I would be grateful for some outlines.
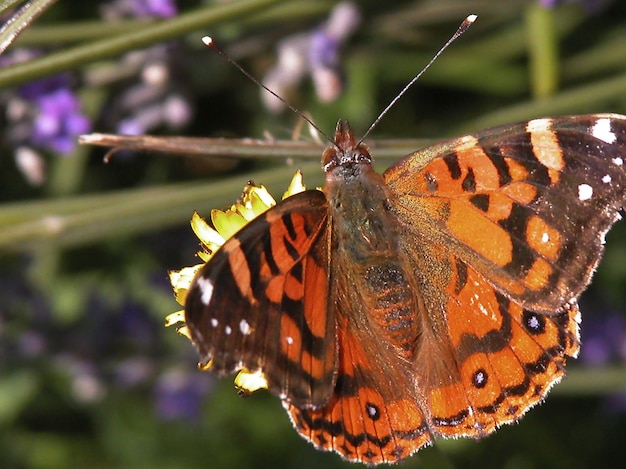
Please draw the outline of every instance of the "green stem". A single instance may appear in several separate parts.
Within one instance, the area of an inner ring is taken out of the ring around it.
[[[613,78],[601,81],[597,81],[591,84],[572,89],[542,100],[523,103],[490,113],[478,119],[473,120],[468,124],[457,130],[462,132],[485,128],[509,122],[513,122],[541,116],[564,114],[584,111],[588,112],[594,109],[602,112],[602,107],[608,103],[615,102],[617,98],[623,96],[626,92],[626,73]]]
[[[77,68],[86,63],[110,57],[139,48],[148,46],[154,43],[178,37],[208,26],[254,13],[262,9],[281,3],[286,0],[240,0],[236,2],[216,4],[187,13],[166,21],[148,25],[123,35],[119,35],[56,53],[47,55],[35,60],[8,68],[0,71],[0,87],[13,85],[63,71]]]
[[[558,87],[559,54],[557,34],[555,30],[553,11],[536,3],[531,3],[528,8],[526,17],[528,49],[530,60],[530,79],[533,96],[540,99],[554,94]]]
[[[230,206],[241,192],[246,180],[252,179],[267,186],[275,197],[280,197],[295,171],[294,167],[282,166],[207,182],[174,184],[142,189],[136,189],[95,196],[80,196],[52,201],[6,204],[0,207],[0,248],[15,250],[29,250],[36,246],[55,247],[77,246],[122,236],[142,233],[182,223],[190,219],[193,209],[207,214],[212,208]],[[299,165],[305,173],[307,186],[313,188],[321,184],[321,173],[319,162]],[[21,210],[24,216],[16,216]]]
[[[13,43],[20,33],[46,10],[54,4],[57,0],[33,0],[24,6],[15,13],[0,31],[0,55]],[[4,9],[6,7],[16,2],[5,2],[0,8]]]

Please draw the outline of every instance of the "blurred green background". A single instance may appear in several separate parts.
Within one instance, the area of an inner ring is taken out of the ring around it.
[[[77,145],[58,149],[38,136],[46,108],[27,91],[29,84],[63,74],[63,85],[79,103],[60,131],[65,143],[76,140],[71,130],[117,133],[132,130],[158,135],[290,139],[298,119],[293,113],[271,113],[264,107],[259,88],[199,41],[209,33],[256,77],[265,78],[276,62],[279,42],[317,30],[337,1],[183,1],[157,19],[125,12],[124,2],[32,1],[31,9],[16,19],[28,27],[0,58],[0,416],[0,468],[141,468],[350,467],[336,455],[318,452],[293,431],[278,399],[264,392],[240,399],[230,379],[218,380],[196,369],[197,357],[189,342],[163,326],[165,315],[178,309],[168,284],[167,271],[196,263],[197,243],[187,225],[194,209],[204,213],[233,204],[248,179],[264,184],[279,198],[296,168],[303,168],[309,187],[322,184],[318,147],[301,159],[287,158],[272,147],[240,159],[237,145],[217,157],[168,157],[161,154],[120,152],[104,165],[104,149]],[[361,134],[411,77],[423,67],[469,13],[479,14],[477,23],[447,51],[381,122],[367,140],[398,139],[398,148],[413,148],[425,141],[534,117],[573,113],[626,112],[626,3],[621,1],[431,0],[423,1],[358,1],[361,22],[344,44],[336,75],[345,77],[345,92],[333,103],[322,102],[309,74],[289,89],[277,88],[329,134],[338,118],[347,118]],[[626,223],[621,222],[608,234],[604,261],[581,301],[583,353],[544,404],[532,410],[520,423],[503,428],[485,440],[442,441],[400,464],[405,468],[560,468],[623,467],[626,423]],[[0,3],[5,23],[23,2],[11,0]],[[377,161],[381,169],[404,154],[393,152]],[[30,24],[32,8],[50,7]],[[23,64],[16,58],[24,51],[33,60]],[[5,30],[0,39],[12,41]],[[314,142],[307,132],[301,139]]]

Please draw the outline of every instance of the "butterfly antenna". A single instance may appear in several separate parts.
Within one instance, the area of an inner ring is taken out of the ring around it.
[[[201,41],[208,47],[215,48],[216,52],[241,71],[246,77],[282,102],[292,111],[312,126],[317,131],[328,140],[331,144],[335,145],[334,140],[332,139],[306,115],[300,110],[293,106],[282,97],[260,82],[219,47],[210,36],[204,36]]]
[[[420,72],[404,87],[378,116],[365,133],[358,144],[362,143],[372,130],[377,126],[380,121],[395,104],[418,79],[424,74],[443,52],[449,46],[460,36],[467,31],[477,18],[477,15],[469,15],[462,23],[450,38],[440,49]]]

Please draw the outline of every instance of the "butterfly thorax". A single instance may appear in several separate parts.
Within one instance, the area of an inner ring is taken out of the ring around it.
[[[352,312],[357,304],[361,310],[352,315],[356,327],[376,327],[396,352],[407,358],[412,355],[418,333],[417,310],[417,297],[410,288],[412,276],[406,262],[401,256],[400,235],[392,208],[392,196],[382,177],[373,170],[369,153],[364,144],[357,144],[348,123],[339,121],[334,146],[325,150],[323,163],[326,170],[326,182],[324,190],[328,203],[332,250],[337,253],[337,264],[347,271],[337,275],[339,281],[347,284],[339,286],[351,306]]]

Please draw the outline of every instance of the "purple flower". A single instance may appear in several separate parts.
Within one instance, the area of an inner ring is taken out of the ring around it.
[[[66,88],[60,88],[54,91],[42,95],[35,99],[36,114],[33,126],[32,143],[38,146],[45,147],[63,154],[71,152],[76,144],[76,136],[90,131],[90,122],[81,112],[80,103],[74,93]]]
[[[307,74],[311,76],[316,93],[319,99],[324,102],[336,100],[343,90],[343,74],[340,59],[340,50],[342,45],[356,29],[360,21],[359,11],[354,3],[346,1],[340,3],[332,10],[328,21],[312,32],[287,37],[278,44],[278,58],[276,66],[267,73],[263,80],[265,85],[280,95],[286,92],[304,78]],[[284,108],[284,104],[272,96],[263,91],[262,98],[266,107],[272,111],[280,111]]]
[[[10,95],[6,103],[7,119],[6,134],[15,147],[20,148],[36,147],[64,154],[70,153],[75,147],[77,136],[90,130],[90,121],[82,112],[81,104],[74,92],[70,89],[71,81],[71,76],[67,74],[61,74],[21,85],[14,94]]]
[[[170,420],[185,419],[193,421],[198,419],[201,415],[202,403],[204,397],[211,387],[211,377],[205,374],[195,372],[191,373],[186,373],[179,370],[174,370],[162,375],[159,381],[156,385],[155,396],[155,404],[158,415],[165,420]]]
[[[175,4],[172,0],[134,0],[131,2],[134,8],[136,16],[141,17],[150,17],[167,18],[175,16],[177,13],[177,8]]]
[[[591,365],[597,366],[607,364],[611,362],[626,362],[626,318],[624,314],[616,313],[608,313],[610,314],[592,316],[586,317],[582,331],[582,337],[581,360]]]
[[[538,0],[538,3],[545,8],[554,8],[560,4],[569,3],[577,3],[582,4],[586,8],[588,12],[592,13],[596,13],[603,9],[608,4],[608,0]]]
[[[70,88],[71,79],[68,74],[60,74],[24,84],[19,87],[18,92],[19,96],[28,101],[35,101],[41,97],[54,92],[62,88]]]
[[[330,35],[326,29],[319,29],[311,35],[310,42],[309,55],[308,53],[309,66],[313,69],[320,67],[327,68],[336,68],[339,64],[339,48],[341,44],[338,39]]]
[[[102,11],[103,16],[112,19],[116,19],[124,17],[153,18],[169,18],[175,16],[178,12],[176,5],[174,0],[116,0],[103,6]]]

